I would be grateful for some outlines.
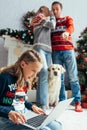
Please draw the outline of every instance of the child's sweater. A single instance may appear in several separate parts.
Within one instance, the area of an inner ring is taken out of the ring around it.
[[[17,77],[14,76],[6,72],[2,73],[0,75],[0,116],[7,117],[8,117],[8,113],[12,110],[15,110],[13,106],[12,107],[13,100],[14,100],[17,88],[16,81],[17,81]],[[27,101],[25,101],[25,107],[28,109],[32,109],[32,103],[30,103]]]

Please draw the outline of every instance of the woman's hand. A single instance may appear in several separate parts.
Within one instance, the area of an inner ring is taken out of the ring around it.
[[[14,111],[10,111],[8,115],[9,119],[13,121],[15,124],[19,124],[24,123],[27,121],[24,115],[20,113]]]
[[[32,108],[33,111],[38,114],[46,114],[43,110],[35,105],[33,105]]]

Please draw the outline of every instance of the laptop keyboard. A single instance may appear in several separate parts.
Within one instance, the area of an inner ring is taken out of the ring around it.
[[[48,115],[41,114],[41,115],[36,116],[30,119],[28,119],[26,123],[34,127],[37,127],[41,125],[43,121],[47,118]]]

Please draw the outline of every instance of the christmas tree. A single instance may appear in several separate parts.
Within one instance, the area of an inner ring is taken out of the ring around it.
[[[77,58],[76,56],[78,69],[78,74],[81,87],[81,90],[84,91],[87,89],[87,27],[86,27],[81,34],[82,35],[78,37],[80,38],[77,42],[77,48],[75,50],[77,53]]]

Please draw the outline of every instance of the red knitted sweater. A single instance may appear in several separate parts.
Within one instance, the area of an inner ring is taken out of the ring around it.
[[[53,50],[70,50],[74,49],[74,46],[73,46],[71,34],[74,32],[74,28],[73,19],[71,17],[67,16],[64,17],[56,19],[56,29],[52,31],[51,35],[52,49]],[[64,32],[68,32],[69,34],[68,38],[67,39],[67,40],[62,37],[61,34]]]

